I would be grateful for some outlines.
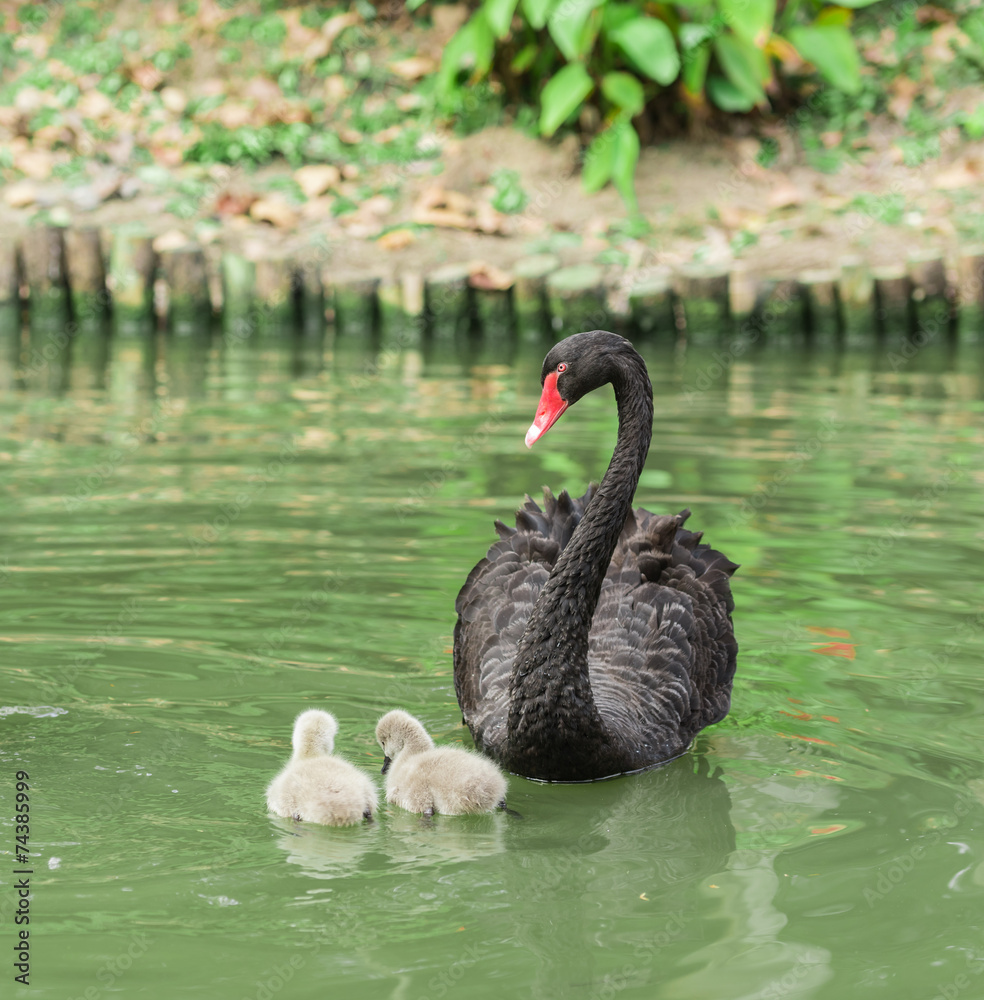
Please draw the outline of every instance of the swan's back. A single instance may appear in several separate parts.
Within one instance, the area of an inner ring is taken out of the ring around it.
[[[639,767],[683,753],[699,729],[726,716],[737,653],[730,615],[733,607],[729,579],[737,566],[682,526],[690,512],[660,517],[638,508],[628,516],[605,577],[589,635],[588,669],[595,705],[613,738],[639,756]],[[506,738],[510,685],[516,651],[539,593],[595,494],[592,486],[579,500],[545,491],[543,509],[528,497],[514,528],[495,522],[500,538],[470,574],[458,596],[454,649],[455,687],[465,720],[479,745],[494,756]]]

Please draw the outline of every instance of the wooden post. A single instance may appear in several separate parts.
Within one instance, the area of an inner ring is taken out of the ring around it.
[[[910,253],[907,260],[913,307],[913,318],[916,328],[927,339],[950,339],[956,332],[956,302],[955,291],[951,288],[947,279],[944,255],[940,251],[930,250]]]
[[[17,246],[13,239],[0,239],[0,308],[15,307],[20,309],[20,270],[17,251]]]
[[[306,253],[294,261],[294,280],[299,301],[301,326],[304,338],[321,342],[325,332],[325,297],[322,279],[321,258],[313,253]]]
[[[721,266],[696,263],[680,265],[674,276],[675,289],[682,303],[688,338],[708,334],[719,336],[731,327],[729,272]]]
[[[449,264],[441,267],[430,273],[424,280],[424,331],[430,339],[453,339],[470,334],[475,326],[474,297],[469,281],[470,270],[467,264]]]
[[[962,250],[958,258],[957,267],[959,306],[959,335],[962,340],[980,340],[984,332],[984,246],[968,246]]]
[[[550,313],[546,285],[547,276],[561,268],[560,258],[553,254],[547,253],[525,257],[517,260],[513,267],[515,278],[513,289],[514,306],[519,330],[524,339],[537,341],[550,331]]]
[[[609,328],[611,316],[607,307],[603,271],[598,267],[589,263],[558,269],[547,276],[546,285],[552,327],[555,337],[562,338],[574,333]]]
[[[63,326],[69,319],[69,301],[65,253],[64,231],[61,227],[47,226],[29,229],[24,237],[22,248],[25,276],[29,287],[31,326]]]
[[[169,289],[168,310],[168,326],[175,334],[187,334],[210,326],[212,312],[204,254],[201,247],[196,244],[188,244],[183,247],[164,251],[160,255],[161,271]]]
[[[283,336],[293,327],[294,307],[292,271],[288,258],[277,254],[257,260],[255,264],[255,283],[258,323],[258,331],[263,335]]]
[[[805,330],[809,339],[820,342],[839,342],[843,337],[844,328],[839,289],[840,273],[833,269],[815,269],[802,272],[798,278],[803,297]]]
[[[875,329],[880,339],[887,335],[904,339],[908,339],[914,330],[914,318],[911,295],[911,281],[904,265],[899,264],[880,267],[872,269],[871,273],[874,284],[875,318]]]
[[[876,328],[874,284],[871,272],[866,263],[859,255],[846,255],[839,260],[840,275],[839,290],[846,340],[868,343],[873,340]]]
[[[514,280],[512,276],[496,269],[490,269],[473,272],[470,277],[470,282],[473,292],[478,327],[485,338],[498,341],[514,339],[516,327],[516,321],[513,291]]]
[[[634,334],[643,337],[657,337],[670,340],[675,339],[676,333],[671,276],[669,271],[659,272],[637,276],[628,293],[628,299],[631,327]]]
[[[372,341],[377,338],[380,330],[380,311],[378,293],[381,278],[371,277],[333,283],[334,321],[336,335],[346,337],[357,336]]]
[[[120,228],[113,233],[110,258],[110,271],[108,279],[115,331],[123,334],[144,333],[149,334],[154,328],[154,311],[153,290],[157,264],[157,257],[151,235],[138,230]]]
[[[108,314],[108,295],[106,287],[106,275],[100,230],[95,227],[66,230],[66,259],[74,321],[82,325],[100,325]]]

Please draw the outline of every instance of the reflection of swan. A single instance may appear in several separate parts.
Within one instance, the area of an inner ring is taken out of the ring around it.
[[[644,361],[625,338],[602,330],[572,335],[553,347],[542,364],[542,398],[525,442],[531,446],[577,399],[608,382],[614,386],[620,424],[615,452],[601,484],[578,499],[546,493],[545,511],[530,499],[518,513],[515,530],[497,522],[500,539],[471,573],[458,595],[454,648],[454,686],[464,718],[478,746],[515,774],[555,781],[585,781],[641,769],[680,756],[701,729],[727,715],[737,650],[730,617],[732,606],[729,579],[737,566],[682,526],[689,512],[661,517],[631,506],[652,437],[653,392]]]
[[[386,801],[409,811],[430,816],[436,812],[451,815],[486,812],[505,807],[506,781],[497,767],[490,761],[460,747],[436,746],[420,722],[405,711],[397,709],[389,712],[380,719],[376,728],[376,737],[384,753],[383,772],[386,776]]]
[[[287,854],[286,861],[290,864],[298,865],[306,874],[318,879],[344,877],[350,877],[358,871],[358,864],[365,853],[378,847],[379,830],[374,823],[367,829],[355,829],[351,828],[329,830],[313,825],[299,825],[288,820],[278,818],[273,821],[280,833],[276,843]]]
[[[528,822],[509,826],[509,850],[522,858],[515,883],[506,886],[507,896],[544,900],[545,906],[521,912],[528,917],[513,932],[536,955],[537,969],[530,994],[537,1000],[578,993],[591,998],[642,993],[620,990],[625,985],[650,987],[663,979],[670,949],[685,946],[699,930],[693,913],[708,875],[721,870],[735,846],[735,832],[730,820],[731,799],[724,781],[710,770],[704,755],[688,755],[661,767],[627,779],[573,786],[558,784],[539,788],[535,804],[515,802]],[[615,964],[622,979],[606,979]],[[557,940],[568,942],[568,947],[558,953]],[[576,808],[577,818],[572,825],[571,810]]]
[[[334,826],[353,825],[371,817],[378,800],[376,788],[367,775],[344,760],[331,756],[338,727],[337,722],[330,713],[315,708],[301,713],[296,719],[292,739],[293,757],[267,788],[267,803],[270,810],[282,817]]]

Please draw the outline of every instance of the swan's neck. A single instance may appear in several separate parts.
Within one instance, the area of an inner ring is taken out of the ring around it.
[[[617,443],[608,470],[575,532],[562,553],[535,604],[517,651],[510,692],[509,743],[518,750],[526,746],[534,756],[545,754],[552,744],[567,760],[577,746],[590,753],[609,739],[592,697],[588,668],[588,637],[603,581],[629,511],[651,440],[653,409],[651,385],[641,356],[619,356],[612,378],[618,408],[619,424]]]

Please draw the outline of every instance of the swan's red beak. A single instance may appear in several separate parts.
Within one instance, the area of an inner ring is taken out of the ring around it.
[[[537,409],[535,418],[525,437],[525,442],[528,448],[543,435],[555,423],[568,407],[569,403],[561,398],[556,387],[558,376],[556,372],[551,372],[545,377],[541,398]]]

